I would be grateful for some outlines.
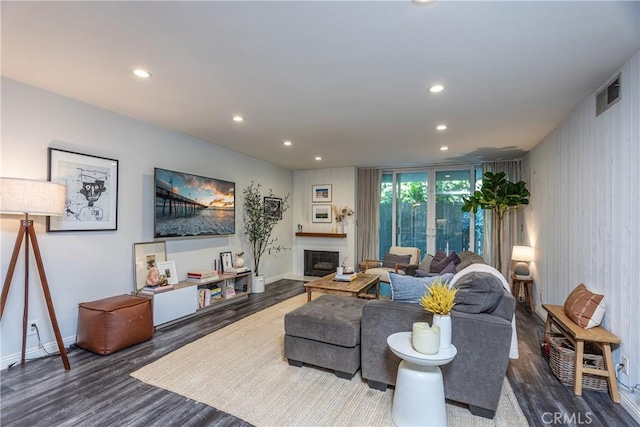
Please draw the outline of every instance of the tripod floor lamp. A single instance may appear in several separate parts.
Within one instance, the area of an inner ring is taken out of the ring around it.
[[[5,279],[1,295],[0,322],[4,313],[8,295],[22,242],[25,241],[24,251],[25,257],[23,327],[21,365],[25,364],[26,341],[28,324],[29,281],[29,269],[30,247],[32,247],[49,315],[59,350],[65,370],[69,370],[70,366],[57,321],[36,235],[33,220],[29,219],[29,215],[46,216],[62,216],[65,211],[66,186],[49,182],[14,178],[0,178],[0,213],[13,214],[21,214],[25,216],[21,222],[8,270]]]

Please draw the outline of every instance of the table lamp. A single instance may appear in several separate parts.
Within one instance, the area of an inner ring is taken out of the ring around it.
[[[4,283],[0,299],[0,322],[3,315],[18,256],[24,238],[25,244],[24,253],[25,258],[24,289],[23,334],[21,364],[25,365],[26,342],[28,323],[29,276],[30,242],[32,247],[49,315],[65,370],[69,370],[70,366],[56,318],[55,312],[34,227],[33,220],[29,219],[29,215],[46,216],[61,216],[65,214],[66,186],[46,181],[0,177],[0,213],[24,215],[19,228],[13,252]]]
[[[514,273],[518,279],[530,279],[530,272],[528,263],[534,260],[534,248],[529,246],[514,246],[512,252],[511,259],[517,262],[514,268]]]

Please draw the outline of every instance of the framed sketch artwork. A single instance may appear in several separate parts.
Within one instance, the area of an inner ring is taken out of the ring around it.
[[[228,251],[230,252],[221,252],[220,255],[221,260],[222,272],[226,272],[227,271],[231,268],[233,267],[232,256],[232,252]]]
[[[84,231],[117,230],[118,170],[118,160],[83,154],[58,149],[48,148],[49,157],[48,162],[49,166],[48,175],[49,181],[67,186],[65,215],[58,217],[47,217],[47,232],[70,231]]]
[[[167,284],[172,285],[176,285],[179,283],[177,275],[177,271],[174,259],[169,261],[161,262],[157,262],[157,267],[159,271],[160,276],[164,276],[167,281]]]
[[[312,185],[312,202],[317,203],[324,202],[324,203],[332,201],[332,184],[326,184],[322,185]]]
[[[273,197],[264,197],[264,208],[265,216],[267,219],[282,220],[282,199]]]
[[[312,223],[332,223],[332,204],[326,204],[324,205],[312,205]]]

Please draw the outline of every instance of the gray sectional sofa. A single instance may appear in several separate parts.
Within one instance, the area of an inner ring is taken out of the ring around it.
[[[481,305],[474,305],[457,304],[452,311],[452,341],[458,351],[453,361],[441,367],[444,380],[445,397],[450,400],[467,404],[472,413],[486,418],[493,418],[498,405],[509,359],[512,336],[512,320],[515,308],[515,298],[500,284],[495,284],[493,291],[494,300],[490,308],[480,306],[489,299],[482,287],[479,294],[467,294],[468,300],[480,301]],[[386,300],[373,300],[364,305],[361,322],[361,374],[371,387],[380,390],[386,389],[388,385],[395,385],[398,367],[401,360],[391,352],[386,341],[389,335],[402,331],[412,331],[412,323],[423,321],[432,322],[432,315],[419,305]],[[476,273],[467,281],[488,283],[489,279],[485,273]]]

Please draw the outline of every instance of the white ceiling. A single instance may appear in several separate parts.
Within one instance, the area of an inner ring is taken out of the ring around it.
[[[408,1],[296,2],[221,2],[2,2],[2,75],[293,169],[356,166],[408,166],[517,158],[540,141],[582,100],[603,83],[640,48],[640,2],[466,2],[440,1],[428,6],[417,6]],[[143,81],[131,74],[134,67],[147,68],[154,77]],[[436,82],[447,86],[442,94],[428,94],[426,88]],[[245,117],[243,124],[230,121],[234,113]],[[444,133],[434,129],[440,122],[450,126]],[[293,140],[293,147],[282,146],[285,139]],[[450,146],[448,152],[439,151],[441,145]]]

